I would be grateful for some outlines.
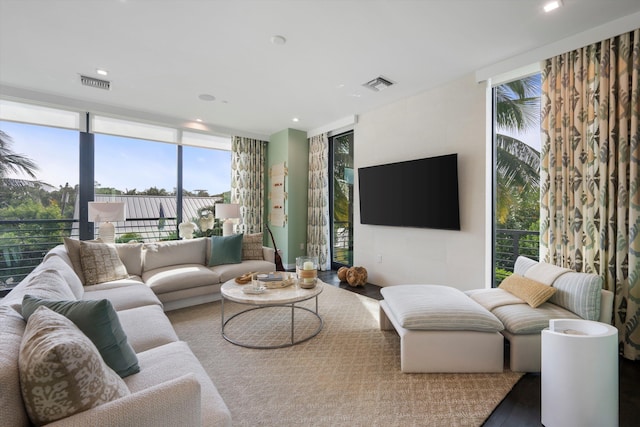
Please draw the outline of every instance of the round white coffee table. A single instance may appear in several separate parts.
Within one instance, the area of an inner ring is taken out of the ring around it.
[[[253,285],[249,284],[239,285],[233,279],[221,285],[221,310],[222,336],[230,343],[243,347],[261,349],[271,349],[289,347],[306,341],[316,336],[321,330],[323,326],[323,320],[318,311],[318,295],[322,292],[324,284],[319,280],[314,288],[310,289],[301,288],[297,285],[292,285],[284,288],[268,289],[258,294],[245,293],[244,289]],[[291,308],[291,324],[290,341],[276,345],[256,345],[241,342],[228,336],[225,331],[227,324],[234,319],[253,311],[271,307]],[[315,316],[319,322],[318,327],[309,334],[296,338],[294,332],[296,310],[303,310]],[[225,319],[225,300],[231,301],[240,304],[253,306],[247,309],[234,314]],[[315,310],[295,304],[315,298]]]

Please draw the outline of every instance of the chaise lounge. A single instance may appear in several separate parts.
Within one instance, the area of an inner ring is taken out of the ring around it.
[[[547,263],[540,263],[522,256],[516,260],[513,274],[497,288],[472,290],[465,293],[452,288],[432,285],[397,285],[381,289],[384,300],[380,302],[380,329],[395,330],[401,338],[401,368],[403,372],[502,372],[503,336],[508,341],[510,369],[516,372],[539,372],[541,367],[541,331],[549,325],[549,320],[561,318],[594,320],[611,324],[613,301],[613,293],[602,289],[602,279],[595,274],[579,273]]]

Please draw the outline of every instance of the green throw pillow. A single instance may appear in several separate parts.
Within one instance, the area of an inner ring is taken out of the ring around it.
[[[211,236],[211,252],[208,267],[225,264],[233,264],[242,262],[242,252],[243,234],[237,234],[229,236]]]
[[[25,295],[22,304],[22,315],[26,322],[39,306],[44,306],[68,318],[91,340],[98,350],[106,364],[122,378],[140,371],[137,356],[128,342],[115,311],[110,301],[106,299],[98,300],[60,301],[42,299],[29,295]]]

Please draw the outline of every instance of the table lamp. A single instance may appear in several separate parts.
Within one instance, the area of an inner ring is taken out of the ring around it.
[[[223,225],[223,236],[233,235],[233,219],[240,217],[240,204],[215,204],[215,216],[219,219],[224,220]]]
[[[124,221],[126,218],[126,210],[124,202],[88,202],[88,214],[89,220],[95,223],[101,223],[99,227],[99,238],[105,243],[115,243],[115,228],[111,221]]]

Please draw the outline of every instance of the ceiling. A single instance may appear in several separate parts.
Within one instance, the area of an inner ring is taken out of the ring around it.
[[[549,15],[542,12],[543,0],[508,0],[340,1],[148,0],[0,0],[0,95],[66,105],[82,111],[100,112],[210,130],[219,133],[267,136],[289,127],[308,131],[421,92],[454,79],[587,30],[640,11],[639,0],[564,0],[564,6]],[[79,74],[111,80],[111,91],[81,86]],[[363,83],[382,75],[396,84],[378,93],[363,87]],[[274,44],[271,40],[276,34],[285,38],[286,44]],[[214,95],[214,101],[199,100],[201,94]],[[108,77],[96,75],[96,68],[108,70]]]

